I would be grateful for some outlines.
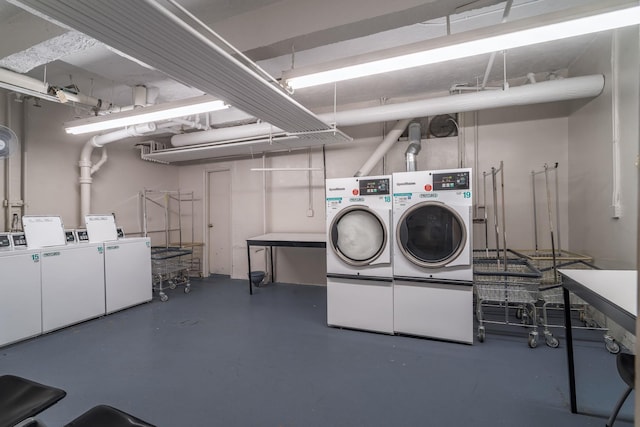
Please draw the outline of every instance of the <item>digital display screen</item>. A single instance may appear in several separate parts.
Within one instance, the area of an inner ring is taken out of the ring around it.
[[[470,187],[470,182],[469,171],[463,172],[439,173],[433,173],[433,188],[435,191],[452,190],[468,190]]]
[[[19,247],[28,245],[27,244],[26,237],[24,233],[19,233],[21,234],[14,234],[12,235],[13,243],[14,247]]]
[[[387,178],[383,178],[379,179],[361,180],[359,182],[359,194],[363,196],[368,195],[390,195],[390,180]]]
[[[5,234],[1,234],[3,235],[0,235],[0,248],[9,247],[11,243],[10,242],[9,236]]]
[[[88,242],[89,240],[88,234],[86,230],[77,230],[78,242]]]

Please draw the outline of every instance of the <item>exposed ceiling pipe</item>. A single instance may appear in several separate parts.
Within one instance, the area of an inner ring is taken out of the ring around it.
[[[516,106],[594,97],[600,94],[604,86],[604,75],[593,75],[540,82],[533,85],[523,85],[506,89],[468,93],[395,104],[388,104],[372,107],[318,115],[320,119],[328,123],[336,122],[336,126],[351,126],[389,121],[456,113],[495,108]],[[260,123],[177,135],[171,137],[171,143],[177,147],[205,143],[219,142],[245,138],[252,138],[285,132],[281,129],[276,128],[266,123]]]
[[[419,122],[414,122],[409,125],[409,144],[405,152],[406,164],[406,171],[417,171],[417,156],[421,149],[421,126]]]
[[[365,176],[369,174],[373,168],[384,156],[395,143],[405,130],[412,119],[402,119],[397,122],[385,137],[381,144],[376,149],[369,158],[355,174],[355,177]]]
[[[24,88],[31,92],[27,93],[31,95],[33,91],[40,94],[47,95],[49,86],[47,83],[31,77],[27,76],[2,68],[0,68],[0,81],[19,88]]]
[[[94,136],[87,141],[82,149],[79,162],[80,172],[79,182],[80,186],[80,224],[91,211],[91,193],[92,175],[106,162],[107,158],[106,150],[103,146],[109,143],[135,136],[139,136],[156,130],[155,122],[128,127],[108,134]],[[102,148],[103,152],[100,161],[94,165],[92,164],[91,157],[94,148]]]

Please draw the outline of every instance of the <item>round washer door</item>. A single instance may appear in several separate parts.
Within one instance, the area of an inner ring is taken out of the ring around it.
[[[417,204],[408,209],[401,217],[397,224],[396,237],[398,246],[403,255],[411,262],[421,267],[432,268],[443,267],[455,260],[464,249],[467,238],[467,231],[462,218],[456,210],[440,202],[429,201]]]
[[[368,265],[377,259],[383,252],[387,244],[387,230],[382,220],[376,213],[365,206],[353,205],[339,212],[332,222],[331,227],[330,242],[331,248],[339,258],[349,265],[358,266]]]

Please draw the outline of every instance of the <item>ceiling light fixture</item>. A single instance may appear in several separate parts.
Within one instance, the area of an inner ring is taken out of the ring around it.
[[[81,134],[106,130],[139,124],[165,120],[215,111],[223,109],[228,107],[223,101],[215,99],[208,95],[204,95],[199,97],[134,109],[129,111],[67,122],[64,125],[66,132],[70,134]]]
[[[460,39],[458,43],[441,46],[434,46],[434,41],[429,41],[431,48],[401,55],[368,61],[358,64],[295,76],[298,72],[291,72],[292,77],[286,79],[287,84],[292,90],[341,81],[442,62],[557,40],[640,24],[640,7],[636,6],[595,14],[569,19],[565,16],[560,22],[554,14],[547,17],[538,17],[525,23],[524,29],[518,29],[517,25],[523,24],[516,21],[500,25],[502,32],[497,35],[485,35],[489,29],[473,32],[477,37],[469,37],[470,32],[442,38],[445,43]],[[539,25],[541,21],[551,23]],[[462,37],[466,37],[468,41],[461,40]],[[527,28],[527,24],[532,26]]]

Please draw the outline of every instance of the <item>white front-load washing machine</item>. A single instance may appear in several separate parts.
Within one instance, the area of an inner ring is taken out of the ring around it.
[[[327,230],[327,325],[393,334],[393,279],[391,259],[391,211],[392,207],[391,184],[391,176],[371,176],[330,179],[326,179]]]
[[[395,332],[466,343],[473,343],[473,314],[472,181],[471,168],[393,173],[393,230],[394,324]]]

